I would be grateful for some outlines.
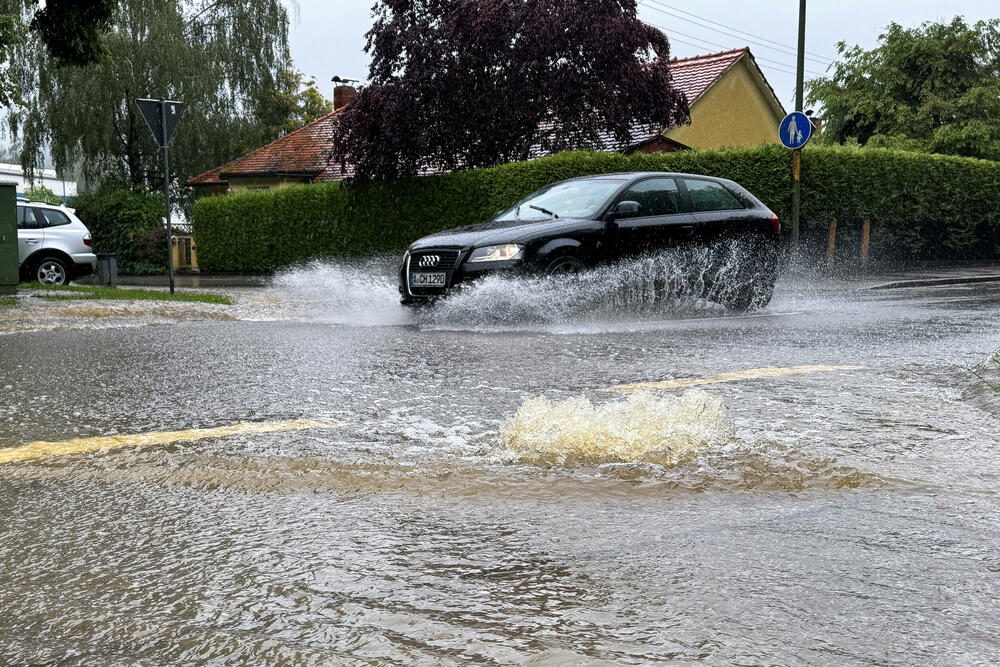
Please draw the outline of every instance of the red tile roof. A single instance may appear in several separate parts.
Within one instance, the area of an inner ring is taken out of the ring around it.
[[[338,111],[329,114],[269,144],[228,163],[199,175],[189,180],[187,185],[211,185],[224,184],[233,178],[263,176],[301,176],[317,178],[332,170],[329,157],[338,115],[342,112]]]
[[[316,181],[338,181],[353,175],[350,167],[344,170],[331,157],[332,142],[341,109],[319,119],[292,133],[226,164],[206,172],[189,180],[188,185],[194,186],[227,184],[231,178],[262,176],[304,176]],[[752,65],[766,82],[748,47],[670,61],[675,86],[687,96],[689,105],[693,106],[718,80],[744,57],[749,57]],[[601,137],[599,146],[587,147],[595,150],[620,151],[650,141],[665,132],[667,128],[643,124],[633,127],[631,141],[624,144],[613,139],[610,135]],[[540,151],[532,150],[532,158],[541,156]],[[435,173],[432,168],[425,173]],[[774,100],[781,107],[776,95]]]
[[[188,185],[225,185],[229,182],[220,178],[221,171],[230,163],[226,164],[207,171],[192,178],[187,181]]]
[[[681,59],[671,60],[670,68],[674,81],[675,87],[687,95],[689,105],[693,105],[705,92],[741,59],[751,53],[748,47]]]

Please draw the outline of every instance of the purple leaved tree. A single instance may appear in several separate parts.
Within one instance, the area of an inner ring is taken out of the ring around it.
[[[486,167],[529,158],[533,149],[549,152],[597,146],[602,136],[627,143],[631,128],[641,123],[667,126],[689,122],[688,101],[672,84],[667,36],[637,19],[635,0],[381,0],[372,8],[375,20],[366,48],[372,57],[370,81],[343,115],[333,149],[335,159],[353,166],[358,180],[411,177],[428,168],[450,170]]]

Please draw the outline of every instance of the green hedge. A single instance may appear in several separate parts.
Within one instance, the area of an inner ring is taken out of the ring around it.
[[[77,195],[70,202],[70,206],[74,207],[77,215],[92,234],[95,253],[115,253],[119,272],[125,274],[158,274],[168,272],[166,231],[163,226],[164,208],[163,197],[142,188],[133,189],[124,188]]]
[[[268,271],[315,257],[351,257],[402,251],[411,241],[435,231],[487,220],[520,198],[549,183],[581,175],[627,171],[676,171],[725,177],[736,180],[760,198],[787,223],[790,206],[791,153],[774,145],[750,149],[625,155],[604,153],[572,152],[533,161],[468,172],[350,188],[333,183],[199,199],[194,206],[193,221],[200,265],[205,270],[247,272]],[[804,151],[802,228],[805,241],[820,244],[832,219],[837,219],[843,244],[855,243],[863,218],[872,220],[874,251],[887,257],[921,259],[997,257],[1000,240],[1000,162],[893,151],[814,146]]]

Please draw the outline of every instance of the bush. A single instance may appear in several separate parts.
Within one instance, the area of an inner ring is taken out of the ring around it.
[[[208,270],[247,272],[267,271],[315,257],[351,257],[401,251],[415,239],[446,228],[488,220],[520,198],[549,183],[577,176],[625,171],[677,171],[730,178],[742,184],[778,214],[789,231],[791,153],[782,147],[770,145],[747,149],[625,155],[609,153],[576,152],[488,169],[388,183],[373,183],[358,187],[322,184],[199,199],[193,209],[193,223],[201,267]],[[1000,163],[972,159],[884,150],[816,146],[804,151],[802,233],[806,244],[821,245],[830,221],[837,219],[845,243],[855,243],[864,218],[871,219],[873,252],[889,259],[996,258],[1000,242]]]
[[[47,187],[39,185],[27,188],[25,192],[25,197],[31,201],[35,201],[58,205],[62,204],[63,200],[53,191]]]
[[[164,205],[162,196],[143,189],[117,189],[79,195],[71,200],[70,205],[76,209],[76,214],[92,234],[95,253],[115,253],[120,273],[128,274],[158,274],[167,272],[166,230],[163,226]]]

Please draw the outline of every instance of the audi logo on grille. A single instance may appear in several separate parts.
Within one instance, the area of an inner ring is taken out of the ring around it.
[[[441,257],[437,255],[426,255],[419,258],[419,266],[423,268],[432,268],[437,266],[441,261]]]

